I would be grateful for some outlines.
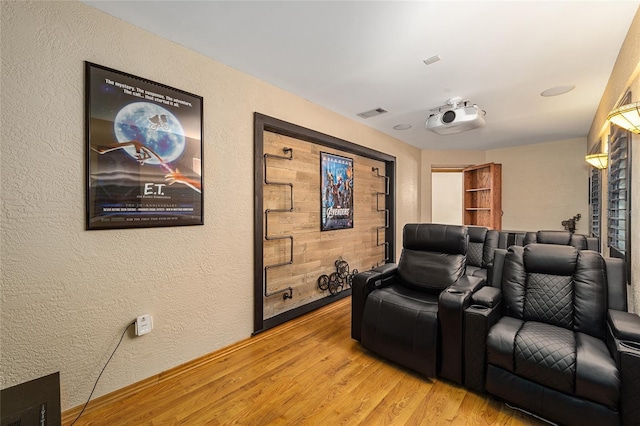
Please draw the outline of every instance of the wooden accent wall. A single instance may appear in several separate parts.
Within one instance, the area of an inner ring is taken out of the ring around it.
[[[269,157],[267,161],[266,175],[269,182],[293,182],[293,212],[269,212],[269,224],[263,223],[270,236],[293,235],[293,264],[268,269],[266,288],[271,292],[290,287],[294,290],[292,299],[284,299],[282,293],[264,298],[263,315],[265,319],[325,297],[332,297],[328,290],[322,291],[318,288],[317,281],[322,274],[328,275],[336,271],[335,262],[339,257],[348,262],[350,269],[366,270],[385,262],[385,247],[376,245],[385,241],[385,231],[376,229],[385,225],[385,213],[376,210],[384,209],[385,197],[380,195],[377,202],[376,192],[385,192],[385,179],[378,177],[372,168],[378,168],[384,176],[385,163],[279,134],[264,131],[263,153],[281,156],[289,156],[283,152],[284,148],[293,148],[292,160]],[[320,216],[321,200],[320,151],[352,158],[354,167],[353,189],[354,203],[354,227],[350,229],[320,231]],[[290,208],[290,190],[288,186],[263,184],[263,209],[286,210]],[[263,240],[263,265],[269,265],[288,262],[290,257],[290,239]]]

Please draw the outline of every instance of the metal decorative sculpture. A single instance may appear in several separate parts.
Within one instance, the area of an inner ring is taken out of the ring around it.
[[[341,258],[335,261],[336,272],[334,272],[329,275],[323,274],[318,279],[318,288],[322,291],[328,290],[332,296],[340,293],[346,285],[350,287],[352,286],[353,276],[357,274],[359,270],[355,269],[350,273],[349,270],[349,264]]]
[[[565,230],[569,231],[570,233],[574,233],[576,229],[576,222],[580,220],[581,216],[580,212],[578,214],[574,216],[574,217],[561,222],[561,223]]]

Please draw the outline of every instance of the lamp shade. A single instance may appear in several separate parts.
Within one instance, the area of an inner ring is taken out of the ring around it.
[[[586,155],[585,159],[588,163],[594,167],[599,169],[603,169],[607,168],[608,162],[608,154],[606,153],[600,153],[596,154]]]
[[[635,133],[640,134],[640,102],[624,105],[612,110],[608,116],[608,120],[620,127]]]

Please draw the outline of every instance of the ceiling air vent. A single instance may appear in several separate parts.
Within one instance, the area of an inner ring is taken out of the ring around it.
[[[441,58],[439,55],[435,55],[423,61],[426,65],[430,65],[441,60]]]
[[[364,118],[368,118],[382,114],[388,112],[382,108],[378,108],[357,114],[360,117]]]

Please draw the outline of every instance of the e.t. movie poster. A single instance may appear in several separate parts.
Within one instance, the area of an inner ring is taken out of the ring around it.
[[[103,229],[186,225],[198,225],[203,223],[202,209],[203,201],[202,172],[202,124],[203,98],[198,96],[128,74],[86,62],[87,154],[87,229]]]
[[[321,231],[350,228],[353,228],[353,159],[321,152]]]

